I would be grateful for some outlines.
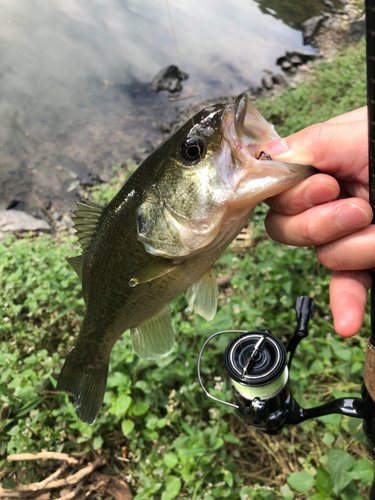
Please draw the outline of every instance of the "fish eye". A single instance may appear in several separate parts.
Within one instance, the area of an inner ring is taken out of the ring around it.
[[[187,161],[192,165],[196,163],[204,157],[206,152],[205,148],[205,144],[203,140],[197,136],[193,136],[195,137],[190,137],[181,145],[180,150],[181,155],[183,159]]]

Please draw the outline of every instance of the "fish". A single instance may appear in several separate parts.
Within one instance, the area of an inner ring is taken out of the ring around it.
[[[272,125],[268,123],[251,102],[248,94],[242,93],[233,101],[208,106],[197,113],[152,152],[134,172],[107,206],[88,201],[76,202],[74,224],[83,253],[67,260],[81,279],[86,311],[78,337],[67,355],[57,382],[57,390],[72,393],[78,417],[84,422],[93,424],[100,411],[105,391],[111,350],[119,337],[129,328],[132,347],[137,355],[145,359],[161,359],[172,352],[176,340],[167,303],[185,291],[191,309],[208,320],[213,318],[217,309],[218,290],[213,265],[245,225],[255,206],[262,201],[286,190],[317,172],[314,167],[273,161],[265,153],[256,159],[256,152],[262,143],[279,137]]]

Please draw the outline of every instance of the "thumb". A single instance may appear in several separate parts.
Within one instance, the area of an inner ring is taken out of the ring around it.
[[[273,160],[312,165],[322,172],[328,173],[345,180],[356,179],[363,168],[367,166],[367,120],[359,120],[348,123],[337,123],[327,122],[310,126],[286,138],[269,141],[261,145],[260,149],[270,155]]]

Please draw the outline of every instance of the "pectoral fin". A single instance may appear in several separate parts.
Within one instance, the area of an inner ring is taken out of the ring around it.
[[[170,317],[167,307],[155,316],[134,328],[133,327],[130,331],[131,340],[134,352],[140,357],[146,359],[158,359],[166,357],[167,355],[171,353],[174,347],[175,338]]]
[[[156,258],[150,261],[138,270],[133,277],[129,282],[129,286],[134,287],[141,283],[151,281],[168,273],[174,270],[174,269],[185,262],[181,261],[174,261],[159,257],[161,258]]]
[[[199,314],[209,321],[215,316],[217,308],[218,290],[215,271],[213,267],[205,272],[198,282],[194,283],[186,292],[186,296],[189,302],[189,306],[198,314]]]

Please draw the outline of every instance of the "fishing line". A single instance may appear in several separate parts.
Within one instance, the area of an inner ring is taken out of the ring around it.
[[[179,51],[178,46],[177,38],[175,32],[169,2],[169,0],[166,0],[166,3],[171,29],[176,51],[178,63],[180,68],[182,67],[182,65]],[[183,83],[185,84],[186,80],[185,79],[184,72],[181,70]],[[192,109],[190,103],[188,103],[189,113],[191,113]],[[193,117],[191,117],[192,127],[196,126],[195,125]]]

